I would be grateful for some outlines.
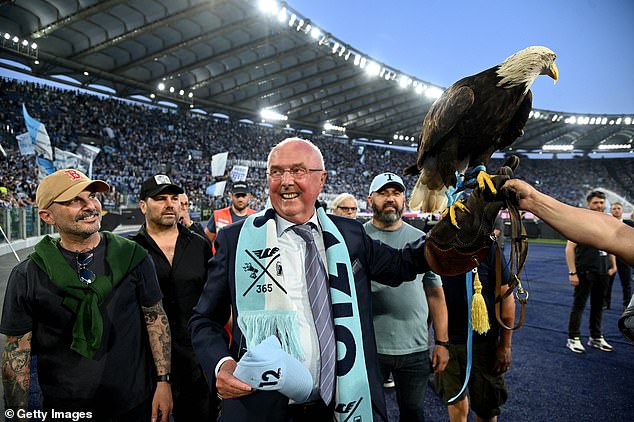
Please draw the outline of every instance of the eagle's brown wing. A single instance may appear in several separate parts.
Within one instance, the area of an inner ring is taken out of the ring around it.
[[[458,86],[454,85],[447,90],[434,104],[426,116],[423,125],[419,141],[418,154],[418,169],[422,168],[425,154],[438,146],[438,145],[464,117],[474,103],[474,91],[468,86]]]

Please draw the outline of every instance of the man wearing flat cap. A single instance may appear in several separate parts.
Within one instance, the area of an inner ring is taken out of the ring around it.
[[[133,242],[108,232],[100,232],[102,208],[96,193],[108,191],[109,187],[104,181],[90,179],[76,169],[63,169],[45,177],[37,188],[36,199],[40,218],[46,223],[56,227],[60,237],[45,236],[35,247],[30,257],[15,267],[8,280],[0,329],[7,337],[2,363],[3,380],[7,406],[19,416],[18,409],[27,409],[28,400],[31,348],[38,356],[38,375],[42,393],[44,411],[81,412],[92,420],[142,421],[147,420],[167,421],[171,412],[172,402],[170,385],[160,379],[170,372],[170,333],[161,302],[162,296],[152,261],[145,250]]]
[[[207,276],[207,263],[213,256],[205,238],[189,230],[179,222],[180,206],[179,196],[184,192],[182,188],[172,183],[167,175],[155,175],[144,181],[139,194],[141,212],[145,215],[145,222],[132,239],[148,251],[154,263],[163,297],[163,303],[171,331],[172,345],[172,354],[170,379],[174,404],[174,418],[176,422],[185,421],[210,421],[216,419],[216,396],[209,394],[206,380],[194,354],[187,326],[193,308],[197,303]]]
[[[237,181],[233,183],[230,197],[231,205],[225,208],[215,210],[212,216],[208,222],[206,228],[204,229],[205,233],[213,245],[215,239],[217,235],[218,230],[225,226],[245,219],[250,215],[255,213],[255,210],[249,208],[249,202],[251,195],[247,182]]]

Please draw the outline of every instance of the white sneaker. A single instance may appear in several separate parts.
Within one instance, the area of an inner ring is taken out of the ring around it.
[[[606,352],[610,352],[614,351],[614,349],[610,344],[606,342],[603,336],[596,338],[590,337],[588,342],[588,346],[591,346],[598,349]]]
[[[574,337],[576,338],[570,338],[567,340],[566,347],[575,353],[584,353],[585,349],[581,342],[579,337]]]

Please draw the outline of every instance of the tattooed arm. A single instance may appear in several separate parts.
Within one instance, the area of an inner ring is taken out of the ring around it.
[[[6,336],[6,344],[2,359],[2,380],[8,408],[19,409],[27,409],[30,378],[31,345],[32,331],[20,336]]]
[[[169,323],[161,302],[149,307],[142,307],[149,337],[150,346],[158,376],[169,374],[171,365],[171,340]],[[157,385],[152,404],[152,421],[163,422],[167,422],[171,413],[173,404],[170,384],[161,380]],[[161,419],[158,418],[159,409],[161,413]]]

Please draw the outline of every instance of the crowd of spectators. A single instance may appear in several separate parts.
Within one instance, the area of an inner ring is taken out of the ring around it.
[[[146,106],[124,101],[41,85],[0,78],[0,141],[7,153],[7,157],[0,156],[0,207],[32,206],[37,182],[37,170],[32,156],[20,156],[14,136],[25,131],[22,109],[24,103],[30,114],[45,124],[53,145],[63,150],[73,151],[82,142],[95,141],[102,150],[93,163],[93,178],[100,178],[111,184],[112,189],[103,199],[105,209],[115,209],[120,206],[134,205],[141,182],[151,174],[165,173],[186,190],[192,203],[211,209],[227,206],[226,198],[206,195],[207,187],[220,179],[211,176],[211,155],[223,152],[229,152],[229,169],[236,160],[252,160],[261,166],[250,166],[247,182],[252,187],[255,200],[253,208],[262,209],[267,197],[264,164],[271,146],[288,136],[299,136],[313,141],[323,152],[329,174],[324,193],[326,199],[348,191],[361,200],[366,199],[368,182],[379,172],[390,171],[398,173],[417,159],[414,152],[354,144],[348,140],[297,132],[288,128],[271,127],[245,122],[199,115],[185,111]],[[566,203],[577,206],[582,205],[587,192],[600,186],[625,196],[631,195],[634,170],[634,159],[600,159],[578,158],[570,160],[522,160],[517,175],[538,187],[542,191]],[[489,167],[494,170],[501,164],[502,160],[494,160]],[[407,186],[413,186],[416,181],[412,177],[404,179]]]

